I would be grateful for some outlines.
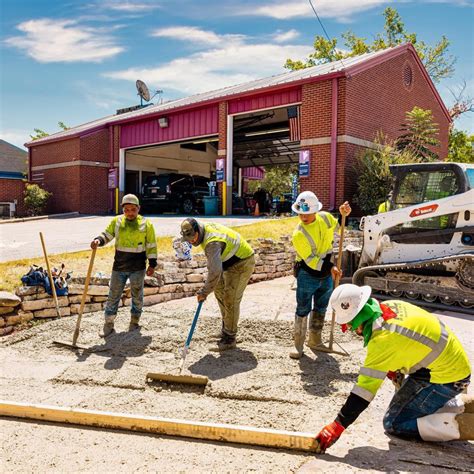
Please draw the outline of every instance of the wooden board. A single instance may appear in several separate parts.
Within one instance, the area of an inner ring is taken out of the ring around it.
[[[206,386],[208,382],[208,378],[204,376],[186,375],[177,375],[161,373],[149,373],[145,376],[147,380],[153,380],[167,383],[184,384],[198,385],[202,386]]]
[[[162,418],[142,415],[136,415],[43,405],[36,405],[0,400],[0,416],[87,426],[98,428],[126,430],[207,440],[286,449],[293,450],[314,452],[317,448],[315,434],[254,428],[246,426],[231,425]]]

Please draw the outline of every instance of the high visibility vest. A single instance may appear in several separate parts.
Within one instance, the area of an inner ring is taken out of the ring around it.
[[[304,261],[311,269],[319,271],[322,267],[324,258],[327,254],[332,252],[334,238],[334,234],[339,228],[338,221],[330,214],[326,212],[320,212],[316,214],[316,220],[310,224],[299,223],[295,229],[292,236],[292,242],[296,252],[296,261]]]
[[[154,228],[151,222],[139,214],[134,221],[128,221],[125,216],[121,215],[114,218],[110,223],[106,229],[101,235],[106,244],[115,238],[115,248],[117,251],[131,253],[140,253],[145,252],[148,259],[157,259],[157,246]]]
[[[388,201],[386,201],[382,203],[378,206],[378,213],[382,213],[387,212],[390,210],[390,201],[386,200]]]
[[[225,226],[214,223],[204,224],[204,237],[201,246],[203,251],[207,245],[212,242],[221,242],[225,243],[225,248],[221,255],[222,262],[225,262],[234,256],[243,259],[247,258],[254,254],[253,250],[246,240],[241,237],[239,233]]]
[[[372,329],[372,335],[367,347],[367,355],[364,365],[360,370],[357,382],[351,392],[370,402],[374,397],[386,376],[388,371],[400,371],[405,374],[412,374],[422,368],[428,368],[430,372],[430,382],[437,384],[444,384],[458,381],[468,376],[472,372],[467,355],[458,339],[447,326],[434,315],[414,305],[400,301],[391,300],[383,302],[396,313],[397,317],[386,321],[381,317],[374,321]]]

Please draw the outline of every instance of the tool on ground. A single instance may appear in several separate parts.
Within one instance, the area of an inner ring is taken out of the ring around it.
[[[91,255],[83,292],[80,306],[75,329],[73,336],[72,343],[61,341],[53,341],[54,344],[67,347],[71,347],[75,349],[90,349],[87,347],[77,345],[77,340],[79,335],[81,322],[85,303],[94,262],[96,252],[96,248],[94,248]]]
[[[42,232],[39,233],[47,268],[48,274],[50,280],[52,291],[52,293],[56,308],[58,317],[61,317],[61,313],[60,311],[59,304],[56,292],[55,283],[52,274],[51,270],[48,256]]]
[[[318,351],[328,353],[333,353],[345,356],[349,356],[349,353],[338,343],[334,340],[335,318],[335,313],[336,312],[332,311],[331,327],[330,332],[329,343],[328,347],[323,345],[317,346],[315,350]],[[342,258],[343,246],[345,227],[346,216],[342,214],[340,237],[339,242],[337,262],[336,266],[339,271],[341,270]],[[338,287],[340,278],[338,273],[335,278],[334,285],[334,290]],[[337,345],[342,351],[333,350],[334,341]]]
[[[173,374],[157,373],[148,373],[146,378],[152,380],[156,380],[161,382],[183,384],[199,385],[204,386],[208,383],[208,378],[204,376],[188,375],[181,375],[189,348],[195,329],[203,303],[201,300],[198,305],[183,349],[181,353],[181,359],[179,367],[179,372],[177,375]]]

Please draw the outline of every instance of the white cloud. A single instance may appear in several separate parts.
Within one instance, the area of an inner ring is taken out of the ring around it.
[[[112,57],[124,51],[123,47],[117,45],[112,37],[102,29],[80,26],[73,20],[57,20],[45,18],[44,19],[30,20],[19,24],[17,27],[24,35],[11,37],[5,40],[6,44],[24,51],[29,56],[39,62],[45,63],[54,62],[100,62],[107,58]]]
[[[280,1],[257,6],[240,11],[240,14],[264,16],[277,19],[283,20],[301,17],[309,18],[314,16],[311,6],[307,0],[299,0],[291,2],[282,2]],[[318,0],[312,2],[320,17],[335,18],[345,21],[349,20],[351,14],[366,10],[390,2],[386,0]]]
[[[281,43],[290,41],[298,37],[299,33],[296,29],[292,29],[285,32],[279,31],[276,32],[273,36],[274,41]]]
[[[155,30],[150,35],[154,37],[161,37],[201,44],[201,45],[216,46],[228,42],[240,42],[246,37],[242,35],[233,35],[231,34],[219,35],[212,31],[203,30],[197,27],[183,26],[177,26],[173,27],[169,27]]]
[[[140,13],[149,11],[160,8],[160,5],[155,3],[143,2],[142,3],[126,1],[106,1],[99,4],[101,8],[114,10],[116,11],[130,13]]]
[[[25,131],[27,130],[13,129],[0,129],[0,139],[12,144],[22,149],[25,149],[23,145],[25,142],[31,141],[30,134],[33,133],[33,130]]]
[[[287,58],[301,59],[307,56],[313,49],[309,46],[272,44],[247,44],[243,43],[226,44],[221,47],[197,53],[173,60],[166,64],[152,68],[134,68],[106,73],[105,76],[110,78],[134,81],[139,78],[164,90],[166,99],[167,90],[173,90],[183,94],[193,94],[212,90],[284,72],[283,65]]]

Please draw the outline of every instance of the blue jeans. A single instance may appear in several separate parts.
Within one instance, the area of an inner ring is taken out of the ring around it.
[[[131,272],[117,271],[112,271],[109,292],[104,314],[106,319],[116,316],[121,297],[128,278],[130,280],[131,294],[132,298],[131,311],[131,315],[138,318],[141,316],[143,305],[143,290],[144,286],[145,270],[138,271]]]
[[[388,409],[384,416],[383,423],[385,429],[387,433],[403,437],[414,437],[420,439],[417,423],[417,419],[434,413],[454,397],[463,392],[469,383],[469,377],[459,382],[444,384],[436,384],[432,383],[428,380],[418,378],[416,373],[406,378],[401,388],[396,393],[391,401]]]
[[[326,311],[331,293],[333,289],[333,281],[331,276],[320,279],[313,277],[302,268],[298,271],[296,296],[297,302],[296,315],[303,317],[308,315],[312,309],[316,313],[324,315]]]

